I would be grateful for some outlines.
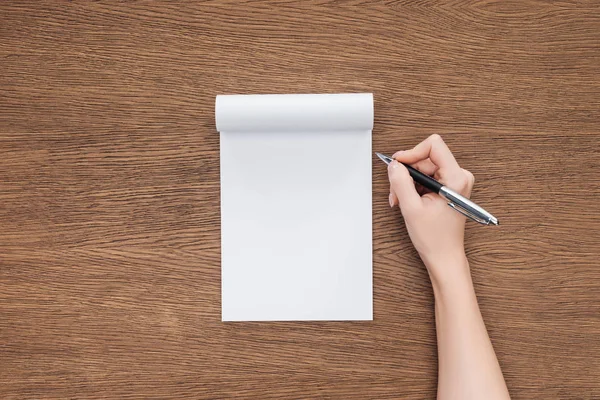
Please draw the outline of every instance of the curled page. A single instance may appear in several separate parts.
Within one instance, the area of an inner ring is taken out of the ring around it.
[[[373,127],[373,99],[372,94],[296,94],[292,95],[236,95],[216,96],[216,124],[218,132],[252,132],[325,131],[371,131]]]
[[[326,94],[322,95],[250,95],[216,96],[216,122],[220,135],[222,273],[222,320],[227,321],[308,320],[372,320],[372,277],[371,132],[373,124],[373,99],[371,94]]]

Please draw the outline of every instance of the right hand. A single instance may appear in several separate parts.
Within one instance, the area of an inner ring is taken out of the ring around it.
[[[399,205],[411,240],[427,268],[433,283],[446,282],[465,272],[469,273],[464,248],[464,235],[465,217],[447,205],[447,201],[437,194],[427,193],[420,196],[408,171],[401,163],[406,163],[426,174],[432,176],[446,186],[468,198],[473,187],[474,181],[473,174],[459,166],[450,150],[439,135],[432,135],[412,149],[395,153],[393,157],[396,160],[389,164],[388,169],[390,184],[390,203],[392,207]]]

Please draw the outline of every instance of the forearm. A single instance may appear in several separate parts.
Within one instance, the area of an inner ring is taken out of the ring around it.
[[[435,312],[438,347],[439,370],[438,379],[438,399],[508,399],[509,395],[500,368],[481,315],[473,287],[467,259],[446,262],[459,263],[461,265],[446,265],[445,271],[455,271],[455,276],[432,279],[435,297]]]

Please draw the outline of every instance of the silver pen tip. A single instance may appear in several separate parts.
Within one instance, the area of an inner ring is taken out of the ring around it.
[[[389,164],[392,160],[392,159],[378,152],[375,152],[376,155],[383,161],[387,164]]]
[[[490,224],[492,224],[498,226],[499,224],[499,222],[497,218],[493,217],[491,217],[490,220]]]

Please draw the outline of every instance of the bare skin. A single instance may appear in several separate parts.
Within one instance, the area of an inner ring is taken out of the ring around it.
[[[412,241],[427,269],[432,283],[435,299],[435,312],[439,362],[437,398],[442,400],[451,399],[511,399],[479,309],[471,277],[469,264],[464,251],[464,235],[465,217],[450,208],[440,196],[416,187],[407,170],[400,162],[406,163],[435,178],[443,184],[467,197],[471,194],[474,182],[473,174],[461,168],[440,136],[434,134],[410,150],[397,152],[392,158],[401,162],[393,161],[388,168],[390,187],[390,203],[391,207],[399,206]]]

